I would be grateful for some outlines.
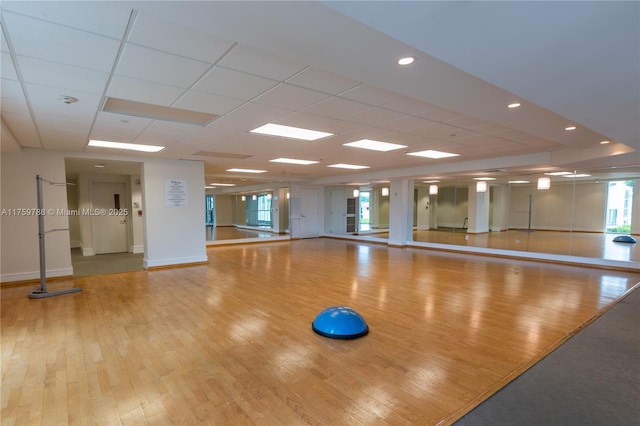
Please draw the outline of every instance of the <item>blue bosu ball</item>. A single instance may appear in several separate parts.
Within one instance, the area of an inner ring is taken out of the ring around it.
[[[367,334],[369,330],[368,326],[363,318],[355,311],[349,307],[341,306],[335,306],[326,309],[319,313],[312,324],[313,331],[325,337],[336,339],[341,339],[346,340],[361,337]]]
[[[619,235],[621,236],[617,236],[612,240],[615,242],[634,243],[638,242],[636,240],[636,239],[628,235]]]

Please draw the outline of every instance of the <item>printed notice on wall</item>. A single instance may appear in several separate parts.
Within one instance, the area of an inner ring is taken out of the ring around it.
[[[187,184],[185,180],[175,179],[165,179],[165,202],[167,207],[180,207],[187,206]]]

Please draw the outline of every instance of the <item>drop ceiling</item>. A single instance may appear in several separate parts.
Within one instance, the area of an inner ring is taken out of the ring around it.
[[[549,170],[596,170],[610,177],[615,169],[638,173],[640,134],[640,3],[630,2],[152,2],[2,1],[2,152],[16,152],[24,148],[64,151],[70,159],[67,168],[94,167],[92,157],[116,154],[135,163],[149,157],[204,161],[207,180],[222,182],[326,185],[452,175],[475,175],[500,168],[500,173],[530,175]],[[107,111],[104,106],[110,98],[213,117],[198,124]],[[331,137],[309,142],[249,133],[268,122],[332,133]],[[166,146],[157,154],[115,152],[86,146],[91,139]],[[405,149],[386,152],[368,151],[342,145],[364,138],[406,145]],[[457,157],[435,160],[405,155],[428,149],[457,153]],[[308,166],[268,162],[280,157],[319,161]],[[370,166],[364,171],[349,171],[326,167],[337,162]],[[267,172],[255,177],[225,171],[230,168],[263,169]],[[415,64],[403,67],[396,63],[402,56],[415,56]],[[61,96],[77,98],[75,103],[63,104]],[[506,104],[518,101],[522,107],[510,110]],[[570,125],[578,126],[574,132],[563,130]]]

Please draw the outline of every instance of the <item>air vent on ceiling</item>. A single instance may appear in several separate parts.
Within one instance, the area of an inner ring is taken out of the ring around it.
[[[156,105],[109,97],[106,101],[103,107],[103,111],[108,112],[132,116],[148,118],[158,120],[187,123],[201,125],[206,125],[217,117],[217,115],[195,111],[181,109]]]
[[[243,159],[249,158],[253,156],[250,155],[230,153],[217,152],[207,151],[199,151],[192,155],[197,156],[202,156],[222,158]]]

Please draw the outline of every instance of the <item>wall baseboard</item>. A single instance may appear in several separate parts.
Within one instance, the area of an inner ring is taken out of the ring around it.
[[[135,245],[134,247],[133,245],[131,252],[135,254],[142,253],[144,253],[144,245]]]
[[[4,274],[0,276],[0,283],[5,283],[23,281],[32,281],[40,279],[40,271],[33,271],[31,272]],[[64,268],[62,269],[50,269],[46,271],[47,281],[49,278],[64,277],[73,277],[73,268]]]
[[[208,262],[208,258],[205,254],[205,256],[200,256],[181,258],[159,259],[151,260],[144,258],[143,261],[143,268],[148,269],[161,267],[178,266],[188,266],[191,264],[200,264]]]

